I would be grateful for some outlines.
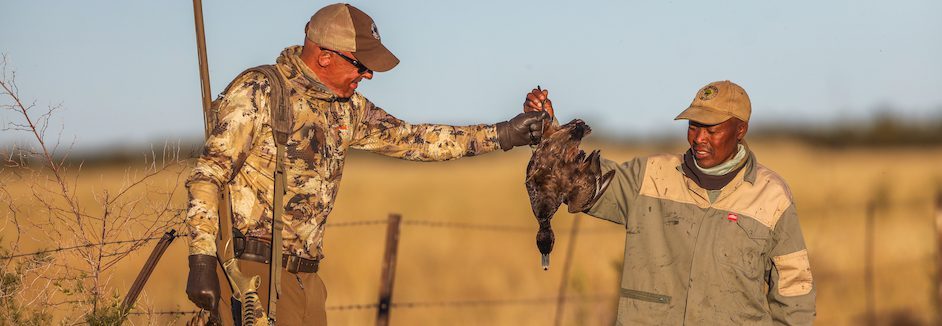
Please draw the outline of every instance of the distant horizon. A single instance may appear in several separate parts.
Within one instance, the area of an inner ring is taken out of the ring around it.
[[[805,144],[807,146],[852,148],[868,146],[899,147],[924,146],[942,146],[942,111],[935,113],[930,119],[920,119],[888,116],[897,127],[916,130],[908,135],[886,135],[891,138],[888,143],[861,144],[859,139],[840,139],[840,133],[848,132],[848,128],[859,127],[864,134],[855,136],[875,137],[873,128],[879,123],[884,122],[878,114],[866,119],[810,123],[804,122],[796,123],[750,125],[750,131],[746,138],[761,141],[773,139],[783,139]],[[180,150],[179,154],[183,159],[197,154],[205,141],[202,135],[193,135],[189,137],[158,139],[141,142],[119,142],[92,147],[77,146],[70,153],[64,143],[60,145],[55,157],[60,159],[65,155],[72,157],[71,161],[123,160],[142,157],[156,153],[159,157],[166,145],[173,150]],[[660,133],[643,135],[620,135],[594,129],[592,135],[583,142],[583,148],[597,144],[613,144],[629,146],[686,146],[685,121],[676,121],[680,127],[676,130],[666,130]],[[0,154],[10,154],[11,149],[24,147],[24,143],[0,143]],[[936,140],[925,141],[928,136]],[[30,141],[29,146],[39,145]],[[364,152],[352,150],[350,152]]]

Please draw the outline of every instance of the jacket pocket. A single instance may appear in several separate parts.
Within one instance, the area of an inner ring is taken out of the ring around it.
[[[621,296],[633,299],[650,302],[657,303],[667,304],[671,302],[671,297],[669,296],[647,292],[635,290],[627,289],[621,289]]]
[[[734,220],[727,217],[721,223],[716,236],[716,246],[714,254],[718,261],[731,267],[747,278],[755,280],[762,276],[765,266],[765,262],[770,258],[766,255],[771,238],[771,229],[750,217],[738,215]]]

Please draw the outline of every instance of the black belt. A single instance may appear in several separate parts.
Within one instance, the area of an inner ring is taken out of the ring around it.
[[[267,264],[271,263],[271,247],[270,243],[250,237],[238,238],[240,237],[233,238],[235,244],[234,246],[236,257],[240,259],[252,261]],[[316,273],[319,268],[319,260],[309,259],[286,253],[282,257],[282,265],[289,273]]]

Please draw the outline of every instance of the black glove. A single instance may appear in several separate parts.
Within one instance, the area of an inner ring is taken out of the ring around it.
[[[202,309],[212,312],[216,312],[221,294],[220,287],[216,272],[217,260],[214,256],[198,254],[188,256],[189,262],[189,271],[186,289],[188,299]]]
[[[510,120],[497,123],[496,126],[500,147],[506,152],[516,146],[536,144],[542,139],[543,125],[545,120],[549,119],[549,114],[543,111],[537,112],[527,112],[519,114]]]

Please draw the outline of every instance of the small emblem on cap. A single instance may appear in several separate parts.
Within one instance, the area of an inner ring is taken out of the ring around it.
[[[371,25],[371,29],[372,35],[375,39],[380,40],[381,40],[380,35],[378,31],[378,28],[375,23],[372,23]]]
[[[710,86],[704,87],[699,96],[700,100],[709,100],[717,96],[718,90],[715,86],[711,85]]]

